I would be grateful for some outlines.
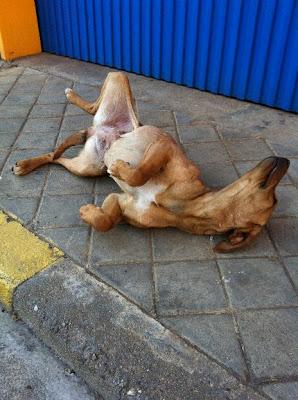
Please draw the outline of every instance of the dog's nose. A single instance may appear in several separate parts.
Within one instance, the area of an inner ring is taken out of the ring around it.
[[[281,157],[268,157],[260,163],[258,167],[263,169],[263,173],[262,180],[259,186],[263,189],[274,188],[280,181],[285,174],[289,167],[290,163],[288,159]]]

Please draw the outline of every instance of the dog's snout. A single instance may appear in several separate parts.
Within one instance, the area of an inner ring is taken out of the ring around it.
[[[263,174],[260,186],[262,189],[273,188],[277,185],[285,174],[289,167],[290,163],[288,159],[281,157],[269,157],[261,162],[259,165],[263,170]]]

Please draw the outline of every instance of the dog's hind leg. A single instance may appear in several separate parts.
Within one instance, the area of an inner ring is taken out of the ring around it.
[[[120,205],[121,196],[125,196],[125,194],[120,194],[112,193],[105,199],[101,207],[98,207],[93,204],[89,204],[85,205],[80,208],[80,215],[83,220],[87,223],[94,227],[97,231],[107,231],[113,228],[116,224],[120,222],[122,218],[122,211]]]
[[[50,163],[61,164],[71,172],[77,175],[84,176],[97,176],[104,173],[104,168],[97,163],[89,162],[92,157],[88,160],[87,154],[91,150],[87,145],[88,129],[85,129],[72,134],[52,152],[29,159],[18,161],[13,168],[14,175],[25,175],[43,165]],[[72,159],[68,159],[61,156],[63,152],[72,146],[85,144],[86,143],[85,147],[79,155]]]

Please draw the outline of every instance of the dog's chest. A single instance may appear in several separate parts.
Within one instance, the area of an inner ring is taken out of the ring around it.
[[[166,189],[165,185],[160,183],[155,179],[151,179],[142,186],[138,187],[131,187],[126,183],[116,178],[112,177],[115,181],[125,193],[127,193],[131,195],[134,202],[134,206],[137,210],[141,212],[145,212],[152,204],[156,204],[156,196],[161,193]]]

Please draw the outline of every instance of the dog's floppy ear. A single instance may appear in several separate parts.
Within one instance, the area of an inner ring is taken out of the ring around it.
[[[99,100],[99,107],[95,117],[96,123],[103,126],[115,127],[124,132],[129,132],[135,129],[140,125],[135,112],[135,101],[132,95],[127,75],[122,72],[110,72],[107,77],[102,88]]]

